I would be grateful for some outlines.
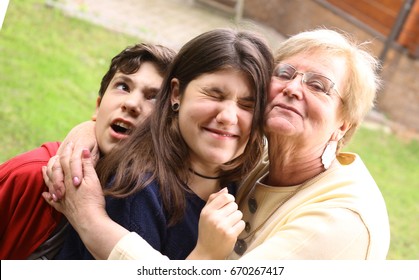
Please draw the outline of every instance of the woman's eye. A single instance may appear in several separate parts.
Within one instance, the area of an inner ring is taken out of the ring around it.
[[[323,81],[319,79],[315,79],[311,78],[306,81],[305,82],[310,90],[317,92],[321,92],[325,93],[326,92],[326,88],[324,82],[321,82]]]
[[[290,80],[292,78],[292,74],[286,71],[281,70],[278,70],[275,72],[275,76],[283,80]]]

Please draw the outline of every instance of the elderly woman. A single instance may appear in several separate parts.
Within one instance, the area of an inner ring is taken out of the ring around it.
[[[269,145],[265,159],[244,182],[237,199],[246,223],[245,229],[238,238],[234,251],[230,258],[255,259],[385,259],[388,251],[390,238],[388,216],[384,200],[377,185],[359,156],[355,154],[340,152],[341,148],[349,141],[367,113],[372,108],[379,82],[376,72],[378,64],[373,57],[339,33],[329,30],[316,30],[298,34],[285,41],[277,50],[276,61],[265,117],[265,131]]]
[[[276,64],[265,115],[265,131],[268,142],[268,148],[264,159],[244,181],[238,194],[237,201],[246,224],[245,229],[238,237],[234,250],[227,258],[236,259],[385,259],[388,251],[390,238],[388,216],[384,200],[374,180],[357,154],[340,152],[342,146],[348,142],[373,104],[379,84],[377,74],[378,62],[369,54],[342,34],[331,30],[319,29],[298,34],[283,42],[277,51]],[[111,258],[121,259],[138,258],[163,258],[161,254],[153,249],[135,233],[130,233],[107,218],[100,204],[87,207],[79,202],[78,207],[88,208],[76,219],[83,229],[80,233],[91,244],[90,248],[106,245]],[[71,186],[65,198],[80,201],[76,196],[94,195],[99,198],[102,192],[81,186],[76,193]],[[211,232],[218,229],[200,226],[199,242],[207,243],[207,248],[219,248],[222,244],[211,244]],[[98,229],[106,232],[106,240],[94,238]],[[209,214],[202,212],[200,223],[204,224]],[[89,169],[89,157],[85,155],[85,168]],[[69,170],[69,164],[63,164],[64,170]]]

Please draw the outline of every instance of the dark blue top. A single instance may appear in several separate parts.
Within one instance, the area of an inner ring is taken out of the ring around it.
[[[106,210],[110,218],[130,231],[134,231],[144,238],[152,247],[173,260],[181,260],[186,258],[194,248],[196,244],[198,236],[198,225],[200,213],[206,202],[193,193],[186,193],[186,207],[185,214],[181,220],[173,226],[167,227],[168,221],[167,213],[165,212],[159,191],[158,183],[155,181],[142,190],[124,199],[119,199],[110,197],[106,197]],[[75,230],[72,227],[64,244],[56,259],[93,259],[93,257],[86,248]],[[229,184],[228,189],[230,194],[236,195],[236,184]]]

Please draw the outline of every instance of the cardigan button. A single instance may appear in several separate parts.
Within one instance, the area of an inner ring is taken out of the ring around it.
[[[255,213],[258,207],[257,202],[255,198],[251,198],[248,200],[248,204],[249,210],[253,215]]]
[[[251,228],[251,226],[249,222],[246,222],[245,225],[245,230],[248,234],[250,232]]]

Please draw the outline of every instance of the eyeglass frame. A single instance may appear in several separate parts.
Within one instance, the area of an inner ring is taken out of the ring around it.
[[[329,78],[319,73],[311,72],[303,72],[297,71],[297,69],[293,66],[289,64],[285,63],[278,63],[276,67],[274,68],[274,72],[273,76],[279,79],[284,82],[289,82],[295,79],[298,74],[302,75],[301,84],[307,86],[307,82],[306,84],[307,79],[305,79],[307,74],[316,75],[320,76],[324,78],[330,82],[330,86],[327,92],[323,91],[322,92],[326,95],[330,95],[330,90],[334,89],[338,96],[341,100],[343,103],[343,99],[342,96],[336,87],[336,84]],[[277,69],[282,65],[284,65],[289,67],[294,70],[294,72],[291,78],[287,79],[282,78],[276,75],[277,71]],[[307,89],[311,92],[313,91],[308,88]],[[318,93],[320,92],[316,92],[314,93]]]

